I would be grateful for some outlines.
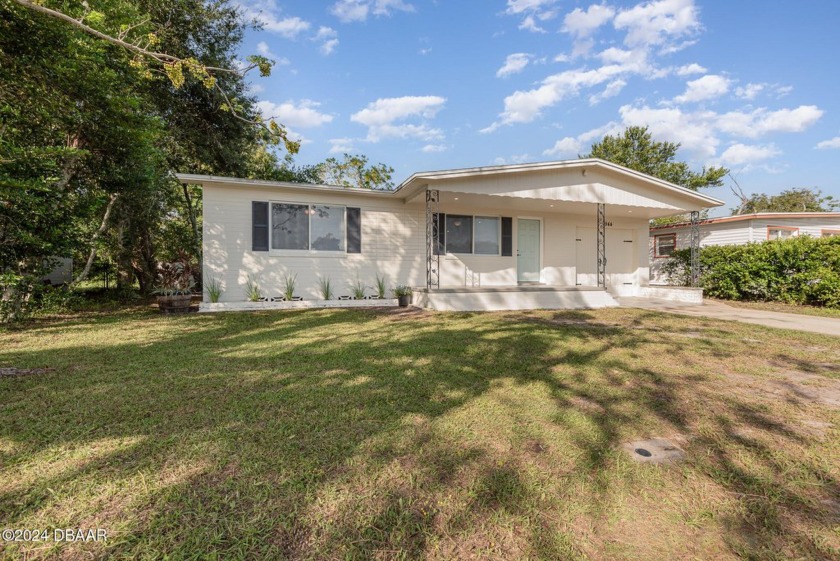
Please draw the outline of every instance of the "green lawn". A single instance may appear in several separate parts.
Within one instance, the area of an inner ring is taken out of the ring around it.
[[[0,332],[0,368],[52,370],[0,379],[0,519],[4,528],[106,528],[106,543],[0,543],[0,556],[7,558],[278,559],[837,559],[840,555],[840,338],[633,310],[618,310],[481,314],[345,310],[208,314],[168,317],[137,310],[38,321],[22,330]],[[623,442],[656,436],[671,438],[686,450],[686,462],[667,466],[639,465],[620,449]]]

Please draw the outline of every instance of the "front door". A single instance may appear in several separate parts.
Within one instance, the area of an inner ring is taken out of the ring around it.
[[[541,224],[539,220],[531,219],[517,219],[517,276],[519,282],[532,282],[536,283],[540,282],[540,238]]]

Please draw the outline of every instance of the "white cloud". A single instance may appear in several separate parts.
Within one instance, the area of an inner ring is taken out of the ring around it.
[[[576,137],[566,137],[556,142],[554,146],[544,151],[543,155],[552,157],[563,158],[575,158],[579,155],[587,151],[585,148],[589,147],[593,140],[599,140],[608,134],[617,134],[621,132],[621,128],[617,123],[611,122],[603,126],[583,133]]]
[[[546,30],[537,23],[537,20],[546,21],[556,18],[557,12],[553,7],[560,0],[508,0],[507,4],[506,13],[510,15],[519,16],[524,16],[519,26],[519,30],[525,30],[537,33],[546,33]]]
[[[693,0],[658,0],[636,5],[631,9],[621,10],[614,18],[614,28],[627,31],[624,41],[625,45],[632,47],[647,46],[661,46],[670,52],[688,45],[684,42],[674,42],[677,40],[692,35],[700,30],[701,26],[698,18],[698,13]]]
[[[427,153],[437,153],[446,151],[449,148],[445,145],[441,144],[426,144],[421,150],[422,152]]]
[[[569,33],[578,37],[587,37],[600,27],[611,20],[614,16],[616,12],[613,8],[605,5],[596,5],[591,5],[586,11],[577,8],[565,16],[562,31]]]
[[[775,92],[778,98],[780,98],[784,97],[794,90],[793,86],[779,86],[775,88]]]
[[[343,22],[366,21],[370,8],[368,2],[355,0],[342,0],[331,6],[331,12]]]
[[[730,166],[734,166],[746,164],[750,164],[774,157],[782,153],[773,144],[767,145],[747,145],[740,143],[736,143],[726,149],[720,156],[720,162],[725,165]]]
[[[332,145],[329,151],[330,154],[351,153],[355,151],[354,143],[354,139],[350,138],[336,138],[334,139],[330,139],[329,141]]]
[[[322,113],[316,109],[321,105],[313,100],[303,99],[296,103],[291,100],[278,104],[268,101],[259,101],[256,105],[261,114],[267,119],[275,119],[280,123],[288,127],[299,128],[311,128],[320,126],[333,120],[333,116],[328,114]]]
[[[513,155],[508,158],[501,157],[497,157],[493,159],[492,163],[496,165],[521,164],[530,162],[534,160],[528,153],[524,153],[526,154]]]
[[[633,62],[626,65],[618,64],[605,65],[593,70],[579,69],[566,71],[547,77],[538,88],[526,91],[517,91],[505,98],[504,103],[504,110],[500,115],[500,120],[481,131],[487,133],[495,130],[502,125],[531,122],[539,116],[544,109],[554,105],[565,99],[579,94],[581,89],[593,87],[605,83],[618,80],[621,76],[633,72],[638,73],[645,67],[644,63]]]
[[[335,50],[339,43],[339,39],[331,39],[326,41],[321,45],[320,50],[322,54],[327,55],[332,54]]]
[[[625,105],[619,109],[622,127],[635,126],[648,126],[655,139],[681,143],[684,149],[702,158],[709,159],[714,157],[721,142],[721,135],[737,138],[755,138],[768,134],[784,132],[801,132],[814,123],[822,116],[823,111],[814,106],[804,106],[794,109],[783,109],[772,111],[762,108],[750,112],[736,111],[721,113],[705,110],[685,112],[678,107],[662,108]]]
[[[330,27],[326,26],[320,26],[317,33],[312,39],[313,41],[321,43],[319,50],[323,55],[328,56],[334,52],[339,43],[337,31]]]
[[[687,87],[685,92],[681,95],[674,98],[674,102],[679,103],[685,103],[702,101],[716,98],[728,93],[731,81],[723,76],[715,75],[706,75],[698,79],[687,82]]]
[[[766,84],[756,83],[750,83],[745,86],[740,87],[736,88],[735,93],[739,98],[747,100],[753,100],[759,93],[765,89]]]
[[[298,35],[306,31],[311,27],[310,23],[296,16],[279,19],[266,19],[262,20],[265,29],[279,34],[285,38],[290,39],[296,39]]]
[[[717,127],[722,131],[732,135],[753,138],[766,134],[778,132],[802,132],[821,118],[824,112],[815,105],[799,106],[794,109],[782,109],[774,111],[769,111],[765,108],[760,108],[750,112],[733,111],[720,115],[717,121]]]
[[[275,0],[253,0],[239,4],[244,16],[249,19],[254,19],[262,25],[263,29],[280,35],[287,39],[295,40],[301,33],[306,31],[311,27],[310,23],[298,17],[287,16],[282,18],[281,14],[282,10],[277,6]]]
[[[583,146],[582,142],[579,139],[571,137],[566,137],[557,141],[553,147],[544,151],[542,155],[553,157],[564,158],[571,157],[575,157],[582,152]]]
[[[531,55],[524,53],[515,53],[507,56],[505,62],[501,68],[496,72],[496,76],[502,78],[521,72],[529,63]]]
[[[548,33],[545,29],[539,26],[536,22],[535,16],[531,15],[527,15],[522,21],[518,27],[521,30],[525,30],[530,31],[536,33]]]
[[[614,97],[620,93],[627,83],[624,79],[618,79],[609,83],[603,91],[599,93],[591,95],[589,98],[590,105],[595,105],[608,98]]]
[[[419,124],[405,123],[396,124],[402,121],[412,119],[421,121],[433,118],[444,105],[447,99],[437,96],[405,96],[397,98],[382,98],[368,104],[366,108],[354,113],[351,117],[351,121],[359,123],[368,127],[367,141],[377,142],[385,138],[416,138],[428,141],[443,139],[442,130],[429,127],[424,121]]]
[[[681,143],[685,149],[705,158],[710,158],[714,156],[720,141],[715,132],[714,125],[715,113],[708,111],[701,111],[693,113],[684,113],[680,108],[652,108],[645,106],[640,107],[625,105],[620,108],[619,112],[624,126],[648,126],[652,134],[657,140]]]
[[[344,23],[365,21],[371,13],[376,16],[390,16],[393,11],[414,12],[415,10],[414,6],[401,0],[338,0],[330,9],[331,13],[337,17]]]
[[[707,72],[706,68],[696,63],[692,63],[690,64],[681,66],[676,69],[675,73],[679,76],[687,76],[697,74],[702,74]]]
[[[271,51],[269,45],[264,41],[262,41],[257,44],[257,52],[261,55],[274,61],[276,65],[281,66],[285,66],[290,64],[289,59],[277,55]]]
[[[819,142],[816,146],[817,149],[840,149],[840,136],[831,139]]]
[[[547,8],[557,3],[558,0],[508,0],[506,12],[509,14],[516,15],[527,12],[543,12]]]

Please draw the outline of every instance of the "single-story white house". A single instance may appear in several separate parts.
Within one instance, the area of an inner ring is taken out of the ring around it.
[[[769,240],[783,239],[794,236],[805,235],[816,237],[840,236],[840,212],[766,212],[707,219],[699,222],[699,246],[722,245],[738,245]],[[663,284],[668,281],[661,269],[674,250],[690,248],[691,224],[686,222],[668,225],[651,227],[650,232],[651,280],[654,284]]]
[[[249,279],[257,283],[266,296],[281,299],[286,276],[296,276],[296,295],[306,300],[320,300],[319,282],[329,278],[337,297],[351,297],[350,285],[358,281],[373,288],[377,276],[387,279],[388,286],[407,285],[414,288],[414,304],[430,308],[464,310],[597,307],[615,305],[614,295],[645,295],[649,284],[649,219],[721,206],[723,201],[596,158],[415,173],[392,191],[386,191],[184,174],[178,180],[203,187],[203,279],[219,281],[224,290],[219,303],[244,302]]]

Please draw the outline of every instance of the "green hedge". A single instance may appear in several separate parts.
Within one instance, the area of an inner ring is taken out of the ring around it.
[[[818,238],[807,236],[797,236],[785,240],[769,241],[744,245],[710,246],[700,249],[701,276],[700,283],[707,296],[733,300],[776,301],[840,308],[840,237]],[[676,251],[673,258],[662,268],[674,284],[686,284],[689,277],[690,249]]]

